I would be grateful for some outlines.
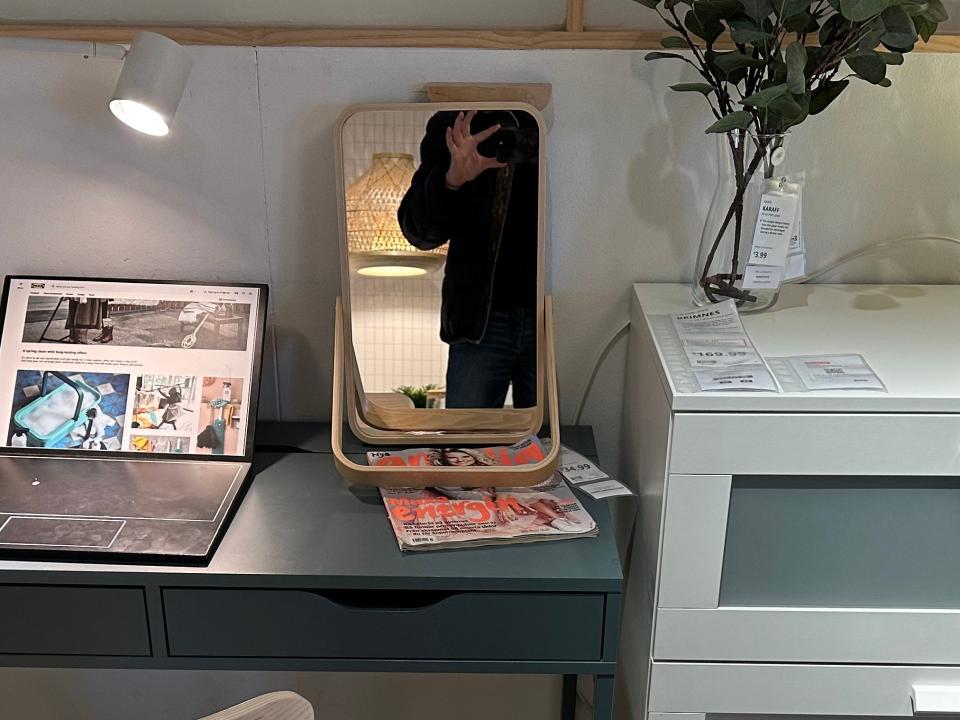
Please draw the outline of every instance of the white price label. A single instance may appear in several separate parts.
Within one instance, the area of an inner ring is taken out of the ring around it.
[[[635,493],[629,488],[618,481],[610,479],[605,481],[578,485],[578,489],[588,494],[595,499],[604,499],[619,496],[634,495]]]
[[[798,196],[791,194],[782,194],[764,193],[761,197],[751,250],[747,264],[777,267],[781,268],[785,266],[791,236],[793,232],[798,204]]]
[[[780,267],[773,267],[761,265],[748,265],[745,269],[743,281],[743,289],[776,289],[780,287],[784,274],[784,268]]]
[[[715,370],[695,370],[695,375],[702,391],[735,390],[770,391],[776,392],[778,390],[772,375],[764,365],[748,366],[740,365],[735,367]]]
[[[861,355],[828,355],[824,356],[801,356],[786,358],[807,390],[886,390],[883,383]]]
[[[562,445],[561,450],[558,470],[563,477],[569,482],[576,485],[581,483],[605,479],[609,476],[583,456]]]

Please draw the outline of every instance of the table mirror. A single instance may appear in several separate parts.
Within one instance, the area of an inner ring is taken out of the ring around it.
[[[348,398],[369,426],[394,431],[498,432],[520,436],[538,430],[543,420],[543,253],[544,124],[537,110],[525,104],[450,103],[367,106],[349,109],[339,125],[339,151],[341,254],[345,344],[349,353]]]
[[[345,414],[356,437],[369,444],[509,444],[540,431],[547,407],[551,410],[551,429],[558,425],[549,300],[544,294],[545,125],[538,111],[526,103],[489,102],[370,105],[347,109],[338,126],[337,149],[342,298],[339,305],[334,397],[334,432],[339,434],[338,420]],[[546,478],[556,462],[555,452],[546,461],[513,476],[518,486]],[[509,474],[502,467],[490,473]]]

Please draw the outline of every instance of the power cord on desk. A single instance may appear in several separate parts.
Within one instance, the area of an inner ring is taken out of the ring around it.
[[[574,418],[574,425],[579,425],[587,399],[600,367],[607,355],[618,340],[623,336],[630,326],[630,322],[628,319],[611,337],[603,346],[595,362],[589,377],[581,394],[579,402],[577,406]]]
[[[843,256],[824,267],[819,269],[814,272],[789,281],[789,283],[803,283],[810,282],[822,276],[848,262],[878,251],[903,244],[931,240],[940,241],[960,245],[960,239],[942,235],[918,235],[903,237],[867,246],[858,250]]]

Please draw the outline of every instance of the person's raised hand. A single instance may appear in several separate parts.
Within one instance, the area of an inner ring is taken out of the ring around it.
[[[464,184],[473,180],[488,169],[507,167],[506,163],[499,162],[494,158],[485,157],[478,152],[477,146],[500,129],[500,125],[496,124],[474,135],[470,131],[471,122],[476,114],[476,110],[472,110],[467,113],[459,112],[453,126],[446,129],[446,144],[451,156],[450,164],[445,177],[446,185],[452,189],[458,189]]]

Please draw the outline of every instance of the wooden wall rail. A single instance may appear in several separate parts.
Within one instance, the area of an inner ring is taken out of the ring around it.
[[[261,46],[468,48],[493,49],[589,49],[638,50],[659,48],[661,38],[668,34],[657,30],[616,30],[583,28],[583,0],[568,0],[567,29],[503,29],[335,28],[282,26],[130,26],[65,24],[0,24],[0,37],[24,37],[126,43],[139,31],[148,30],[162,33],[183,44],[202,45]],[[960,34],[943,34],[933,38],[929,44],[919,46],[917,50],[929,52],[960,52]]]

